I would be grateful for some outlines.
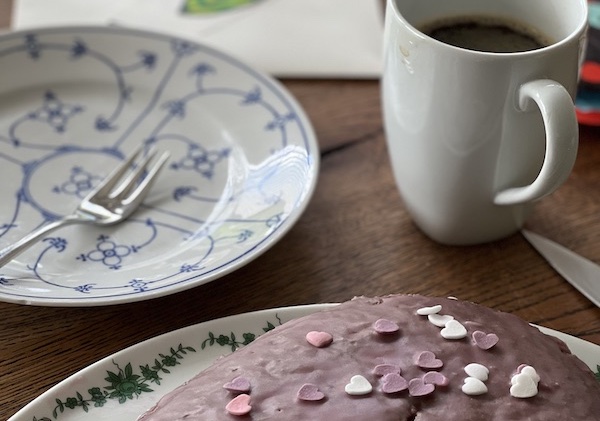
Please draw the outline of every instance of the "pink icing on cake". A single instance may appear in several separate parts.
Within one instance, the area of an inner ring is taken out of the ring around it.
[[[358,297],[332,309],[291,321],[258,338],[255,342],[218,361],[185,384],[163,397],[156,406],[140,417],[138,421],[229,420],[336,420],[369,419],[380,421],[526,421],[600,421],[600,386],[589,369],[558,340],[544,334],[517,317],[463,301],[410,295],[395,295],[379,298]],[[441,333],[444,328],[429,322],[427,314],[419,315],[417,310],[442,305],[442,314],[449,315],[467,331],[466,336],[456,335],[446,339]],[[232,415],[230,402],[237,396],[222,386],[241,376],[251,384],[250,399],[244,398],[239,415]],[[306,341],[308,332],[328,332],[334,339],[327,346],[317,347]],[[385,327],[398,325],[398,333],[391,335],[378,333],[373,327],[378,320],[385,320]],[[517,375],[539,376],[535,390],[527,378],[523,379],[525,386],[511,386],[511,379]],[[489,372],[487,378],[464,367],[474,363],[480,372],[484,366]],[[525,387],[529,397],[514,397],[510,389]],[[436,369],[419,367],[418,361],[435,362]],[[463,389],[477,391],[468,395]]]

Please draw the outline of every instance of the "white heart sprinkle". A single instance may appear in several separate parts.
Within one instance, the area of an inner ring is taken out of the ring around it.
[[[540,379],[540,377],[536,370],[531,366],[527,365],[526,365],[521,368],[519,372],[520,374],[524,374],[529,376],[533,379],[535,383],[539,383]]]
[[[487,386],[480,380],[476,378],[472,377],[468,377],[464,379],[464,383],[461,389],[465,394],[473,396],[484,394],[488,392]]]
[[[356,375],[351,378],[350,382],[345,387],[345,392],[350,395],[357,396],[369,394],[372,390],[372,386],[368,380],[364,377],[360,375]]]
[[[467,331],[465,327],[459,322],[455,320],[450,320],[441,331],[442,338],[453,340],[465,338],[467,335]]]
[[[488,380],[489,372],[488,368],[483,365],[476,363],[472,363],[465,366],[464,370],[468,376],[472,377],[484,382]]]
[[[512,377],[511,381],[512,387],[511,385],[510,392],[511,396],[518,398],[529,398],[537,395],[538,391],[537,385],[533,378],[532,379],[529,375],[520,373]]]
[[[441,305],[435,305],[435,306],[419,308],[417,311],[418,316],[419,315],[427,315],[439,313],[441,311],[442,307]]]
[[[430,314],[428,316],[429,323],[430,322],[436,326],[441,327],[445,327],[446,324],[450,321],[454,319],[454,317],[450,315]]]

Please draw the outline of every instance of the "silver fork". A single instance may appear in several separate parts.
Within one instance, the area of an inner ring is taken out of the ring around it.
[[[111,225],[116,224],[126,219],[137,209],[144,199],[169,156],[169,152],[164,152],[150,168],[149,164],[156,154],[156,150],[151,150],[128,175],[124,177],[142,150],[141,146],[122,164],[101,182],[99,186],[87,195],[72,214],[43,226],[33,231],[14,244],[0,251],[0,267],[5,265],[47,234],[59,228],[69,225],[79,223],[99,225]]]

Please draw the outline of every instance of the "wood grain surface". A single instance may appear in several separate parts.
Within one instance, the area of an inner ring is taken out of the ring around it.
[[[206,285],[173,295],[148,301],[104,307],[78,308],[52,308],[0,303],[0,419],[6,419],[38,395],[75,372],[102,358],[131,345],[169,331],[223,316],[272,307],[347,300],[356,295],[411,293],[457,297],[516,314],[529,321],[600,344],[600,310],[557,275],[519,234],[482,246],[452,247],[439,245],[426,238],[411,222],[393,180],[382,125],[378,81],[304,80],[283,80],[284,85],[296,96],[313,122],[319,141],[322,161],[317,189],[305,213],[289,233],[269,251],[241,269]],[[600,263],[600,129],[581,127],[581,139],[578,159],[572,176],[556,193],[539,202],[527,225],[529,229],[544,235]],[[11,1],[2,0],[0,4],[0,23],[7,26]]]

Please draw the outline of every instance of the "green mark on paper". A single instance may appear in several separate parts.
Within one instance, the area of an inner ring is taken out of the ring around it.
[[[258,0],[186,0],[183,9],[183,13],[188,14],[202,14],[218,12],[253,3]]]

